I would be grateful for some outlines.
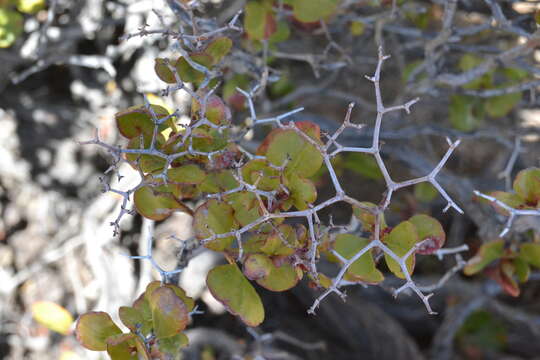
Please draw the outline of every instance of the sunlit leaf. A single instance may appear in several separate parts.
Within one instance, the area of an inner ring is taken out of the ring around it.
[[[428,255],[433,253],[439,249],[444,245],[446,239],[446,235],[442,226],[439,221],[434,218],[427,215],[416,215],[407,220],[415,225],[419,240],[418,248],[416,252],[423,255]]]
[[[179,333],[171,337],[160,339],[157,342],[157,350],[163,355],[165,359],[175,359],[178,355],[183,347],[185,347],[189,344],[189,340],[187,336],[183,333]]]
[[[290,129],[278,129],[272,131],[266,138],[257,151],[258,155],[266,155],[267,159],[273,164],[277,166],[283,166],[287,160],[285,168],[285,176],[289,176],[293,174],[297,176],[306,178],[314,175],[321,166],[323,161],[323,157],[316,147],[305,139],[294,130]],[[299,129],[312,138],[314,142],[320,142],[320,130],[318,126],[307,122],[295,124]]]
[[[217,125],[224,125],[229,123],[231,119],[231,115],[230,110],[225,104],[221,98],[215,95],[210,95],[206,100],[205,117],[211,122]],[[199,119],[202,108],[200,103],[194,98],[192,101],[192,115],[197,119]]]
[[[28,14],[34,14],[41,10],[45,9],[46,5],[46,1],[44,0],[17,0],[17,10],[18,10],[23,13]]]
[[[266,191],[270,191],[278,189],[280,182],[280,175],[277,169],[271,167],[267,164],[265,160],[259,159],[253,159],[246,163],[242,168],[242,174],[244,181],[252,185],[256,184],[258,189]]]
[[[200,240],[208,238],[212,236],[230,232],[238,228],[238,224],[234,217],[234,211],[232,207],[224,201],[220,201],[216,199],[210,199],[196,209],[194,216],[193,225],[196,237]],[[229,237],[220,238],[213,240],[205,244],[206,247],[215,251],[223,251],[233,242],[234,238],[233,236],[227,236]]]
[[[33,317],[36,321],[49,329],[57,332],[61,334],[67,335],[69,332],[74,320],[71,314],[64,308],[56,303],[45,301],[40,301],[32,304],[31,308]]]
[[[384,280],[384,275],[377,269],[373,259],[372,250],[370,249],[351,264],[346,273],[346,280],[353,281],[357,281],[374,284],[378,283]],[[349,260],[369,244],[369,240],[350,234],[340,234],[336,236],[334,247],[335,251],[346,259]]]
[[[169,116],[169,112],[161,106],[157,105],[150,105],[155,116],[155,119],[151,111],[147,109],[144,105],[136,105],[115,114],[116,122],[118,129],[123,136],[129,139],[135,138],[142,134],[146,137],[150,137],[151,138],[154,132],[155,124],[154,120],[159,120]],[[162,124],[160,130],[167,126],[166,124]]]
[[[268,256],[261,254],[251,254],[246,257],[244,264],[243,272],[246,277],[251,280],[256,280],[265,277],[269,275],[272,269],[273,265],[271,260]]]
[[[107,344],[107,352],[111,359],[112,360],[138,360],[137,349],[135,342],[136,335],[132,333],[128,334],[121,334],[109,337],[106,342]]]
[[[205,79],[205,74],[194,68],[189,63],[184,57],[180,57],[177,61],[175,65],[177,71],[180,77],[183,82],[189,82],[194,83],[198,85]],[[210,70],[214,62],[212,56],[203,52],[193,53],[189,54],[189,58],[194,62]]]
[[[90,350],[99,351],[105,351],[107,348],[106,340],[112,336],[121,334],[122,332],[112,320],[108,314],[104,312],[88,312],[79,317],[76,328],[76,332],[77,340],[85,347]]]
[[[286,261],[280,263],[277,259],[273,262],[271,261],[270,271],[267,275],[260,278],[255,281],[263,287],[271,291],[279,292],[288,290],[295,286],[302,277],[303,272],[297,270],[293,265]],[[278,264],[273,263],[278,261]]]
[[[397,226],[383,239],[387,246],[400,258],[407,254],[419,240],[418,234],[415,225],[408,221],[403,221]],[[395,275],[400,278],[405,278],[405,277],[398,262],[392,258],[389,254],[385,253],[384,256],[387,264],[390,270]],[[413,252],[406,260],[405,263],[409,274],[412,274],[415,263],[415,256]]]
[[[167,287],[160,287],[151,293],[149,302],[152,313],[154,332],[158,339],[170,337],[180,333],[187,325],[189,317],[187,308],[183,301],[177,296],[173,290]]]
[[[24,20],[22,15],[15,11],[10,10],[6,8],[0,8],[0,48],[6,48],[11,46],[16,40],[18,36],[22,33],[23,29],[23,22]]]
[[[185,205],[176,199],[172,194],[159,192],[154,189],[149,185],[145,185],[136,190],[134,194],[134,203],[138,213],[147,218],[158,221],[162,220],[166,218],[176,211],[181,211],[190,214],[193,212]]]
[[[183,166],[172,168],[167,171],[167,177],[170,182],[181,184],[199,184],[203,182],[207,174],[198,166],[194,164],[189,164]]]
[[[264,309],[260,298],[253,287],[234,263],[227,265],[221,265],[216,267],[209,272],[207,278],[207,285],[213,296],[223,304],[229,312],[240,317],[245,324],[249,326],[258,326],[264,319]]]

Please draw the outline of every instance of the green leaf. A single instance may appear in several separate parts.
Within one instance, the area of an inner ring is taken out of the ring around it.
[[[154,332],[157,338],[160,339],[173,336],[184,330],[188,323],[189,315],[187,308],[183,301],[179,298],[171,288],[167,287],[160,287],[152,292],[150,296],[149,302],[152,313]]]
[[[296,268],[288,262],[278,258],[270,262],[270,270],[269,274],[256,280],[259,285],[271,291],[280,292],[288,290],[295,286],[302,277],[303,273],[302,271]],[[277,266],[274,262],[278,262]]]
[[[173,84],[177,82],[175,75],[170,69],[168,63],[173,68],[175,68],[174,64],[170,63],[169,59],[159,58],[154,58],[154,70],[159,79],[169,84]]]
[[[206,101],[205,117],[211,122],[217,125],[225,125],[230,123],[231,117],[230,109],[227,107],[221,98],[215,95],[210,95]],[[195,98],[193,98],[191,112],[192,110],[192,116],[196,119],[200,119],[201,105]]]
[[[265,277],[269,275],[272,269],[273,265],[271,260],[268,256],[261,254],[251,254],[246,257],[244,264],[243,272],[246,277],[251,280],[257,280],[261,278]]]
[[[537,205],[540,198],[540,168],[533,167],[522,170],[518,173],[514,181],[513,186],[514,191],[530,205],[534,206]]]
[[[291,256],[295,251],[295,249],[301,246],[297,236],[299,232],[302,232],[301,228],[294,229],[291,225],[285,224],[281,224],[266,237],[261,245],[260,250],[261,251],[268,255],[277,256]]]
[[[237,91],[237,87],[238,88],[245,90],[249,88],[249,79],[246,75],[242,74],[235,74],[232,78],[226,81],[223,87],[223,99],[232,107],[236,110],[241,111],[245,108],[246,99],[241,93]]]
[[[511,193],[499,191],[496,191],[489,194],[491,196],[495,198],[505,204],[513,208],[518,209],[522,209],[527,207],[523,199],[518,195],[514,193]],[[486,199],[480,198],[480,200],[490,205],[499,213],[507,217],[509,214],[507,210],[493,202]]]
[[[228,204],[226,202],[215,199],[210,199],[196,209],[194,216],[193,225],[196,237],[200,240],[208,238],[215,234],[222,234],[238,229],[238,223],[235,221],[233,208]],[[223,251],[230,246],[234,239],[233,235],[228,237],[215,239],[205,244],[206,247],[215,251]]]
[[[141,215],[147,218],[158,221],[163,220],[176,211],[181,211],[192,215],[192,211],[185,205],[179,201],[171,194],[157,191],[149,185],[145,185],[135,191],[134,196],[134,202],[137,212]]]
[[[350,170],[369,179],[377,180],[384,178],[373,156],[365,154],[359,153],[350,153],[345,156],[345,162],[344,164],[345,168]]]
[[[227,37],[217,37],[210,42],[207,46],[204,52],[212,57],[213,61],[213,65],[217,64],[229,53],[231,49],[233,44],[231,39]]]
[[[157,349],[165,359],[175,359],[179,354],[181,349],[189,344],[189,340],[187,336],[183,333],[179,333],[171,337],[159,339],[157,343]]]
[[[519,282],[523,283],[527,281],[530,275],[531,270],[530,269],[529,263],[525,260],[519,257],[512,260],[516,275],[519,281]]]
[[[18,10],[23,13],[32,15],[36,13],[41,10],[45,9],[46,5],[46,1],[44,0],[18,0],[17,3],[17,10]]]
[[[129,334],[121,334],[109,337],[106,342],[107,342],[107,352],[111,358],[111,360],[138,360],[137,349],[135,342],[136,335],[131,333]]]
[[[284,175],[288,177],[293,174],[297,176],[306,178],[314,175],[321,166],[323,161],[323,157],[316,147],[305,139],[294,130],[290,129],[278,129],[272,131],[266,138],[257,151],[257,155],[266,155],[267,159],[273,164],[277,166],[282,166],[287,158],[289,159],[286,165]],[[298,123],[295,124],[299,129],[312,138],[315,142],[320,143],[320,128],[316,125],[308,122]]]
[[[141,333],[146,336],[151,332],[153,327],[152,318],[152,314],[148,300],[145,292],[133,303],[133,307],[140,315],[142,319],[137,319],[137,315],[133,317],[133,314],[129,313],[123,314],[125,315],[120,314],[120,318],[125,325],[129,328],[130,327],[126,324],[131,322],[133,327],[135,325],[133,322],[142,320],[142,325],[140,329]]]
[[[366,209],[357,206],[353,206],[353,213],[356,218],[361,222],[363,230],[371,232],[375,231],[375,227],[376,217],[373,213]],[[380,231],[383,231],[387,227],[385,219],[384,214],[380,214],[381,223],[380,226]],[[370,202],[360,202],[360,204],[368,208],[373,208],[375,211],[378,206]]]
[[[203,82],[205,78],[205,74],[199,71],[192,67],[184,57],[180,57],[177,61],[175,65],[177,71],[180,77],[183,82],[189,82],[198,85]],[[210,70],[214,62],[212,56],[203,52],[193,53],[189,54],[190,59],[194,62],[205,67]]]
[[[397,256],[402,257],[418,242],[419,238],[415,225],[409,221],[403,221],[397,226],[383,239],[386,244]],[[386,253],[384,255],[387,264],[391,272],[399,278],[405,278],[400,266],[391,256]],[[415,263],[415,256],[413,252],[405,261],[409,274],[412,274]]]
[[[238,315],[245,324],[249,326],[258,326],[264,319],[264,309],[260,297],[252,286],[235,264],[228,264],[215,267],[208,273],[207,280],[207,285],[213,296],[225,306],[229,312],[234,315]]]
[[[142,327],[145,321],[142,312],[133,307],[123,306],[119,308],[119,317],[123,324],[129,329],[135,333],[138,329]]]
[[[494,71],[491,71],[471,81],[462,87],[468,89],[474,90],[484,88],[492,88],[493,78]],[[485,59],[471,54],[464,54],[460,60],[459,65],[460,70],[464,72],[470,70],[483,63]]]
[[[349,31],[351,35],[355,36],[359,36],[363,34],[365,30],[365,23],[360,21],[352,21],[349,26]]]
[[[268,40],[270,44],[274,44],[285,41],[290,37],[290,33],[291,33],[288,23],[282,20],[277,22],[277,28],[275,32],[270,36]]]
[[[265,160],[261,159],[253,159],[246,163],[242,168],[242,174],[243,180],[252,185],[257,184],[257,188],[264,191],[270,191],[278,189],[280,182],[280,175],[277,169],[270,167]]]
[[[118,129],[123,136],[129,139],[135,138],[142,134],[145,137],[152,137],[155,125],[151,112],[142,105],[136,105],[115,114],[115,117]],[[157,120],[159,120],[170,115],[169,114],[168,110],[158,105],[150,105],[156,116]],[[160,127],[160,131],[168,126],[164,123]]]
[[[189,164],[178,167],[169,169],[167,172],[167,177],[169,181],[178,184],[192,184],[194,185],[202,183],[206,177],[206,173],[198,166],[194,164]]]
[[[506,293],[514,297],[518,297],[520,293],[520,289],[518,283],[514,280],[515,268],[514,263],[506,259],[501,261],[500,266],[499,264],[500,270],[499,277],[495,279],[501,286]]]
[[[540,268],[540,244],[536,243],[523,243],[520,247],[519,258],[525,261],[531,265]]]
[[[326,18],[333,14],[336,10],[339,3],[339,0],[294,0],[293,10],[295,18],[302,22],[315,22]]]
[[[0,8],[0,48],[6,48],[11,46],[15,42],[17,38],[23,31],[23,16],[15,11],[10,10],[5,8]]]
[[[166,160],[162,157],[153,155],[143,154],[130,153],[126,153],[126,158],[129,162],[134,168],[139,169],[146,174],[153,173],[157,173],[161,172],[166,164]],[[141,147],[141,141],[140,137],[136,137],[129,140],[127,148],[131,150],[140,149],[150,149],[151,137],[146,135],[143,139],[143,147]],[[157,142],[158,146],[161,141],[162,137],[158,133]]]
[[[470,259],[464,269],[464,273],[467,275],[472,275],[479,272],[492,262],[496,260],[501,258],[504,254],[504,242],[503,239],[489,242],[482,245],[475,256]]]
[[[495,117],[497,118],[507,116],[510,112],[513,109],[519,104],[522,98],[522,92],[517,92],[498,96],[491,97],[486,100],[485,107],[486,111],[491,117]]]
[[[457,333],[456,337],[461,348],[468,349],[472,349],[480,353],[491,352],[496,352],[503,351],[506,345],[508,332],[507,328],[504,322],[485,310],[479,310],[472,313],[465,321]]]
[[[299,210],[304,210],[308,208],[310,204],[314,203],[317,198],[317,193],[316,188],[312,181],[307,179],[301,178],[291,173],[288,180],[285,185],[289,188],[290,196],[287,200],[293,204]]]
[[[442,226],[439,221],[432,217],[425,215],[416,215],[407,220],[415,226],[418,234],[420,244],[416,252],[417,253],[423,255],[428,255],[433,253],[439,249],[444,245],[446,239],[446,235]]]
[[[80,316],[76,328],[76,336],[78,341],[87,349],[97,351],[104,351],[108,348],[106,341],[109,337],[123,333],[112,320],[108,314],[104,312],[89,312]]]
[[[351,264],[346,273],[346,280],[363,282],[373,284],[379,283],[384,280],[384,276],[376,267],[374,260],[373,261],[372,249],[370,249],[359,258]],[[334,250],[346,259],[350,259],[369,244],[369,240],[350,234],[340,234],[336,236],[334,247]]]
[[[277,25],[272,8],[272,1],[266,0],[251,0],[246,4],[245,8],[244,27],[250,39],[255,40],[264,40],[269,38],[277,29]]]
[[[227,203],[231,205],[234,210],[234,218],[242,227],[247,225],[259,219],[263,212],[260,209],[260,205],[258,200],[254,193],[247,191],[238,192],[226,195],[225,199]]]
[[[33,318],[39,323],[49,329],[64,335],[68,335],[74,320],[70,312],[69,312],[63,307],[55,303],[47,301],[39,301],[32,304],[31,309]]]
[[[484,116],[484,108],[482,103],[474,97],[461,95],[452,95],[449,110],[449,116],[452,126],[458,130],[466,132],[472,131],[478,128],[482,121]]]
[[[225,192],[237,188],[239,185],[235,178],[230,170],[224,170],[220,171],[216,171],[207,173],[205,180],[199,185],[199,189],[203,192],[212,193],[216,193]]]
[[[437,197],[438,193],[437,189],[430,183],[428,182],[423,182],[416,184],[414,187],[414,195],[416,199],[422,202],[427,203],[431,202],[432,201]]]

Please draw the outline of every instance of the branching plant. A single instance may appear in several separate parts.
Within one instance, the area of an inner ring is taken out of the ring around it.
[[[529,242],[521,244],[519,254],[507,249],[503,240],[486,243],[466,266],[459,253],[468,250],[467,245],[445,248],[446,234],[440,222],[431,216],[418,213],[396,224],[387,224],[385,216],[396,190],[424,183],[431,184],[447,204],[443,209],[465,213],[437,179],[461,140],[446,138],[448,148],[440,160],[427,174],[404,181],[394,180],[383,158],[382,134],[386,115],[403,111],[409,114],[418,97],[394,106],[384,106],[381,85],[381,72],[387,56],[379,46],[374,74],[365,78],[372,83],[375,96],[375,118],[369,146],[341,142],[344,135],[355,136],[364,132],[364,124],[354,121],[354,102],[349,105],[343,122],[335,131],[325,132],[314,122],[293,120],[302,107],[267,118],[258,116],[257,96],[280,76],[269,64],[269,57],[294,59],[309,62],[317,76],[322,69],[344,66],[350,59],[329,32],[327,22],[338,10],[338,1],[324,0],[316,8],[307,0],[267,1],[250,1],[223,26],[201,21],[195,16],[198,1],[170,1],[171,7],[183,22],[177,30],[141,28],[139,32],[126,35],[124,39],[157,35],[170,40],[178,58],[155,58],[155,73],[168,86],[161,92],[164,97],[184,90],[191,98],[191,108],[171,111],[145,97],[144,103],[119,112],[115,115],[117,129],[127,142],[126,146],[110,145],[97,137],[81,144],[102,146],[111,156],[114,162],[106,173],[118,175],[119,164],[126,162],[140,175],[139,184],[127,190],[113,188],[103,179],[104,189],[122,197],[122,209],[112,224],[115,235],[120,234],[120,222],[125,215],[137,213],[148,219],[162,221],[176,211],[191,215],[196,239],[181,240],[222,254],[228,264],[216,266],[207,274],[207,286],[215,298],[251,328],[264,321],[264,306],[251,282],[275,292],[287,291],[306,276],[319,294],[307,312],[314,314],[323,300],[334,293],[345,299],[344,287],[354,285],[377,285],[385,279],[384,269],[403,281],[393,294],[411,291],[419,297],[429,314],[436,314],[429,301],[434,291],[465,266],[465,274],[477,273],[494,260],[501,259],[497,278],[513,294],[520,291],[512,277],[525,281],[532,265],[540,267],[540,245]],[[171,357],[189,342],[183,332],[191,315],[197,313],[193,300],[172,282],[184,265],[172,270],[163,270],[152,256],[153,241],[149,238],[147,254],[132,258],[149,261],[161,276],[161,282],[152,282],[131,307],[120,307],[119,317],[130,332],[123,334],[106,313],[96,312],[80,316],[76,335],[87,349],[108,352],[113,359]],[[409,81],[424,76],[426,88],[441,83],[457,86],[469,83],[468,91],[452,99],[451,119],[459,130],[468,131],[476,126],[476,108],[486,106],[493,115],[505,114],[518,99],[499,98],[498,108],[478,102],[473,96],[506,96],[533,85],[513,85],[525,77],[521,72],[505,69],[503,74],[510,87],[491,93],[483,91],[493,81],[495,58],[485,62],[475,57],[464,57],[460,63],[464,76],[437,75],[435,65],[439,47],[449,40],[456,1],[446,4],[442,32],[426,46],[426,54],[431,56],[411,70]],[[335,158],[344,153],[359,153],[372,156],[384,180],[386,190],[378,204],[357,199],[346,192],[334,164]],[[508,234],[517,215],[538,215],[540,169],[529,169],[519,174],[514,185],[515,193],[475,194],[485,199],[509,219],[500,237]],[[321,57],[282,53],[273,46],[288,37],[287,17],[323,32],[328,43]],[[251,43],[246,45],[263,54],[257,59],[260,71],[251,82],[241,77],[231,77],[222,88],[225,59],[236,52],[243,53],[235,36],[244,31]],[[456,265],[433,286],[419,286],[413,278],[416,256],[436,256],[455,255]],[[321,221],[320,212],[337,204],[350,207],[359,227],[345,227]],[[333,195],[326,199],[319,199],[313,177],[323,167],[331,180]],[[255,151],[245,146],[250,132],[267,127],[271,129]],[[322,272],[317,264],[323,259],[336,263],[339,269],[333,275]],[[233,121],[233,113],[246,108],[249,114],[246,122]],[[463,120],[463,110],[472,118]],[[505,30],[513,31],[512,25],[506,24]],[[243,17],[244,29],[237,23]]]

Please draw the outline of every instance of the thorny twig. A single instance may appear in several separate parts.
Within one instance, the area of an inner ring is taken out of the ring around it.
[[[540,216],[540,210],[536,209],[515,209],[501,201],[492,196],[484,194],[476,190],[475,189],[474,194],[495,204],[503,209],[508,213],[508,217],[503,229],[498,236],[502,237],[506,236],[510,230],[516,217],[521,216]]]

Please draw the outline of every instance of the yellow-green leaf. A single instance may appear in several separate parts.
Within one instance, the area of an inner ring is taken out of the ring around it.
[[[181,211],[190,214],[193,212],[185,205],[176,199],[172,194],[158,191],[150,185],[145,185],[136,190],[134,194],[134,203],[138,213],[147,218],[158,221],[165,219],[171,214],[176,211]]]
[[[216,267],[209,272],[207,278],[207,285],[213,296],[225,306],[229,312],[234,315],[238,315],[245,324],[249,326],[258,326],[264,319],[264,309],[260,297],[252,286],[235,264],[229,264],[227,265],[221,265]]]
[[[540,244],[536,243],[523,243],[520,247],[519,257],[528,263],[540,269]]]
[[[77,340],[85,347],[90,350],[97,351],[105,351],[107,348],[107,339],[112,336],[121,334],[122,332],[112,320],[108,314],[104,312],[88,312],[79,317],[76,328],[76,332]]]
[[[238,228],[238,224],[234,217],[234,211],[232,207],[224,201],[220,201],[216,199],[211,199],[206,202],[197,208],[194,215],[193,225],[196,237],[200,240],[208,238],[217,233],[217,235],[230,232]],[[229,247],[234,239],[233,235],[226,237],[216,239],[205,244],[206,247],[215,251],[222,251]]]
[[[339,1],[337,0],[295,0],[294,2],[293,9],[295,18],[302,22],[313,22],[318,21],[327,17],[331,15],[336,11]]]
[[[416,228],[418,235],[420,244],[416,252],[423,255],[428,255],[433,253],[442,247],[445,243],[446,235],[442,226],[439,221],[434,218],[427,215],[415,215],[408,220],[409,222],[413,223]]]
[[[33,317],[36,321],[49,329],[64,335],[68,334],[74,320],[71,314],[64,308],[56,303],[44,301],[33,303],[31,307]]]
[[[346,280],[364,282],[374,284],[378,283],[384,280],[384,275],[377,269],[373,259],[372,250],[370,249],[351,264],[346,273]],[[348,260],[350,259],[369,244],[369,240],[350,234],[340,234],[335,237],[334,250],[343,257]]]
[[[500,258],[504,255],[504,242],[501,238],[500,240],[493,241],[483,244],[480,248],[475,256],[470,259],[464,269],[464,273],[467,275],[472,275],[479,272],[492,262]]]
[[[112,360],[138,360],[137,349],[135,342],[136,334],[130,333],[128,334],[121,334],[109,337],[106,342],[107,344],[107,352],[111,359]]]
[[[532,167],[533,168],[528,168],[519,172],[516,177],[514,181],[513,186],[514,191],[530,205],[536,205],[540,199],[540,168]]]
[[[164,286],[157,289],[151,293],[149,302],[152,313],[154,332],[157,338],[160,339],[173,336],[181,332],[187,326],[188,318],[188,311],[186,306],[183,301],[179,298],[171,288],[170,288]]]
[[[409,221],[403,221],[397,226],[383,239],[387,246],[399,257],[404,256],[418,242],[419,238],[415,225]],[[405,277],[398,262],[393,259],[389,254],[385,253],[384,256],[387,264],[391,272],[399,278],[405,278]],[[415,263],[415,256],[413,252],[405,261],[408,272],[412,275]]]
[[[217,37],[210,42],[207,46],[204,52],[212,57],[214,65],[219,63],[222,59],[224,57],[228,54],[233,44],[231,39],[226,37]]]
[[[272,0],[249,0],[245,7],[244,27],[250,39],[255,40],[264,40],[269,38],[276,30],[277,26],[274,14],[272,8]]]

